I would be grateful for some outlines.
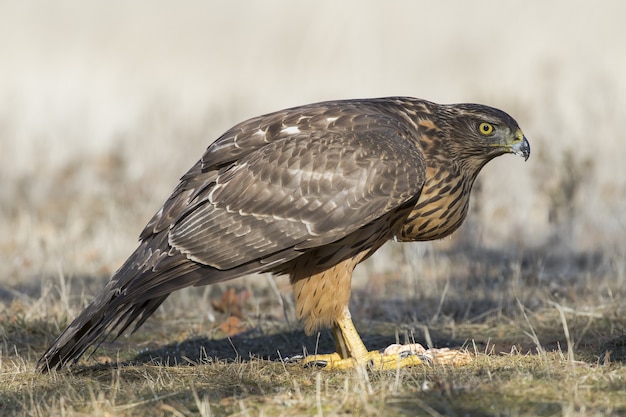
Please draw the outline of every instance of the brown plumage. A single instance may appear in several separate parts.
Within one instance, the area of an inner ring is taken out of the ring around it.
[[[396,97],[388,98],[323,102],[289,109],[250,119],[233,127],[207,148],[203,156],[182,178],[177,188],[141,233],[139,247],[113,276],[107,285],[54,342],[39,361],[38,368],[43,371],[76,361],[89,347],[99,345],[111,333],[119,335],[133,323],[136,330],[173,291],[189,286],[207,285],[256,272],[288,273],[294,286],[297,312],[308,334],[323,326],[332,326],[337,342],[339,359],[363,362],[367,353],[353,327],[347,307],[353,268],[390,239],[413,241],[440,239],[456,230],[466,216],[471,188],[480,169],[491,159],[508,152],[528,157],[531,149],[514,119],[500,110],[476,104],[441,105],[419,99]]]

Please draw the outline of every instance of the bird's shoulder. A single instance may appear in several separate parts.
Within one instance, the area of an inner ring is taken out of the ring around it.
[[[230,164],[274,141],[307,139],[312,141],[327,135],[341,136],[341,134],[355,136],[369,132],[386,130],[396,132],[402,136],[408,137],[415,136],[418,129],[417,120],[432,117],[436,104],[424,100],[408,97],[386,97],[382,98],[339,100],[320,102],[281,110],[252,118],[238,124],[229,129],[207,148],[200,161],[200,168],[204,171],[216,170]]]

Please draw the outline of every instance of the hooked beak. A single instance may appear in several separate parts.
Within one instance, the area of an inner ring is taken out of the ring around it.
[[[520,130],[519,132],[521,136],[521,140],[517,141],[512,145],[510,146],[510,150],[513,154],[524,157],[525,161],[529,159],[530,153],[530,145],[528,141],[523,135]]]
[[[489,145],[494,147],[499,148],[499,154],[504,153],[512,153],[519,156],[523,156],[525,160],[528,160],[530,153],[530,145],[528,141],[522,132],[521,129],[517,129],[513,137],[508,136],[501,142],[496,143]]]

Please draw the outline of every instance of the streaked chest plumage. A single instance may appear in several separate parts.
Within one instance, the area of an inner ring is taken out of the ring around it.
[[[453,232],[461,225],[467,214],[471,187],[473,180],[469,182],[461,173],[453,169],[444,169],[429,167],[426,172],[426,180],[418,201],[408,216],[396,237],[398,241],[423,241],[437,239],[447,236]]]

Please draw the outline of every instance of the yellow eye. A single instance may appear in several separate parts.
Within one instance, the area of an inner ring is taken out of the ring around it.
[[[492,134],[494,130],[494,126],[493,125],[489,123],[484,122],[479,124],[478,129],[481,135],[488,135]]]

